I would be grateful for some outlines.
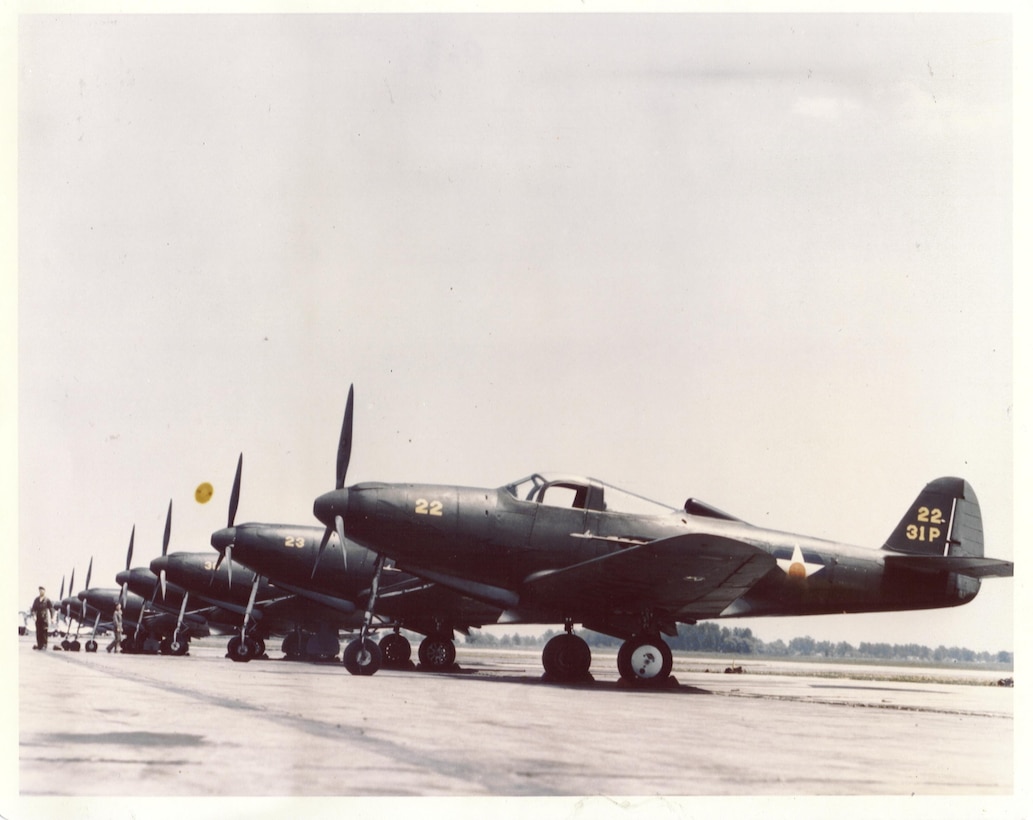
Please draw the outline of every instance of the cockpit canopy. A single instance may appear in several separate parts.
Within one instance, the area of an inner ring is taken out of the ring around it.
[[[535,502],[552,506],[619,513],[653,515],[668,515],[680,512],[675,508],[625,491],[590,478],[571,476],[546,476],[537,473],[504,486],[505,490],[519,500]]]

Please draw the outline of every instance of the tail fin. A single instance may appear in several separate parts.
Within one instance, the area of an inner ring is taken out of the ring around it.
[[[983,531],[979,503],[971,486],[963,478],[943,477],[928,483],[913,503],[884,546],[884,550],[912,555],[966,557],[982,557],[984,553]]]

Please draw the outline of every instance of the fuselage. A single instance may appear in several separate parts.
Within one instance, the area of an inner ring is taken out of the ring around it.
[[[283,524],[245,523],[213,532],[212,543],[216,549],[232,548],[233,560],[266,577],[278,587],[345,612],[354,612],[358,623],[366,606],[376,570],[376,553],[349,539],[345,539],[343,554],[340,539],[332,532],[320,559],[319,548],[324,532],[322,528]],[[462,629],[494,622],[500,613],[499,609],[397,570],[392,559],[386,562],[380,581],[380,602],[378,612],[382,617],[423,633],[454,627]]]
[[[495,489],[432,485],[364,483],[323,495],[314,506],[320,520],[343,516],[350,539],[394,558],[400,568],[431,577],[451,576],[519,596],[529,579],[643,544],[690,533],[715,535],[750,545],[774,558],[773,568],[719,616],[799,615],[944,607],[965,603],[978,592],[979,581],[952,573],[887,568],[883,551],[757,527],[727,516],[695,514],[646,502],[590,479],[547,482],[543,479],[524,492],[525,481]],[[700,616],[693,609],[692,583],[686,583],[684,599],[670,617],[690,623]],[[600,613],[568,611],[563,616],[586,622]],[[552,486],[566,491],[552,504],[545,493]],[[548,620],[564,608],[558,603],[549,607]],[[611,499],[632,498],[631,504],[610,504]]]

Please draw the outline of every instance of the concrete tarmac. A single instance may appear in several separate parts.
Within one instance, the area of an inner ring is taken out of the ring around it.
[[[224,638],[196,642],[185,657],[37,652],[24,640],[19,645],[19,793],[23,796],[239,796],[824,795],[1010,795],[1013,789],[1013,690],[986,684],[999,675],[858,668],[814,670],[743,661],[747,674],[721,674],[729,660],[676,657],[677,686],[660,691],[631,691],[619,684],[613,654],[593,653],[593,683],[562,686],[541,681],[540,651],[485,651],[459,645],[460,672],[447,674],[382,670],[372,677],[351,677],[338,662],[318,664],[273,659],[237,664],[225,658]]]

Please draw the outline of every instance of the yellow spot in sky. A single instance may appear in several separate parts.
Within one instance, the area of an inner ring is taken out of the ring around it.
[[[203,482],[195,489],[195,499],[198,503],[205,504],[211,499],[214,491],[212,485],[207,482]]]

